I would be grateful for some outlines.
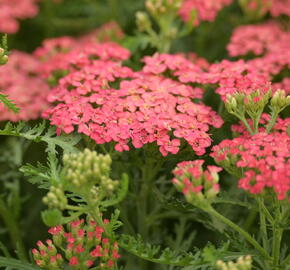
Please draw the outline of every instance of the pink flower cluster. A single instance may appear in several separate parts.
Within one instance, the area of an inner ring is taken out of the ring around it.
[[[213,147],[211,156],[220,164],[227,169],[232,170],[232,167],[242,168],[244,172],[242,177],[239,181],[239,187],[253,194],[258,194],[265,192],[269,189],[273,189],[277,195],[279,200],[288,199],[290,200],[290,197],[288,193],[290,189],[290,137],[284,132],[276,132],[269,134],[261,132],[251,136],[245,136],[233,139],[234,140],[224,140],[218,145]]]
[[[230,55],[233,56],[244,55],[248,53],[252,53],[256,55],[261,55],[260,57],[247,61],[248,65],[253,69],[269,77],[269,80],[273,76],[279,73],[284,69],[290,68],[290,52],[289,48],[290,40],[290,31],[284,31],[278,23],[272,22],[258,25],[251,25],[241,26],[236,29],[233,34],[230,42],[228,48]],[[287,79],[280,84],[278,84],[273,88],[275,89],[283,87],[284,90],[289,93],[289,83]]]
[[[253,91],[260,90],[261,95],[267,93],[271,87],[271,84],[269,80],[269,76],[259,71],[248,62],[241,60],[232,62],[227,60],[223,60],[222,62],[216,64],[212,64],[209,69],[208,74],[208,82],[218,84],[216,91],[221,97],[224,102],[226,99],[227,95],[232,95],[235,93],[242,93],[246,95],[250,95]]]
[[[8,33],[10,34],[15,33],[18,31],[19,27],[18,19],[23,19],[30,18],[36,16],[38,12],[38,8],[37,3],[40,0],[1,0],[0,3],[0,32]]]
[[[255,10],[259,9],[259,10],[263,15],[268,12],[274,17],[280,16],[281,15],[285,15],[290,16],[290,1],[288,0],[250,0],[247,7],[250,10]]]
[[[83,270],[90,269],[97,266],[100,269],[111,269],[116,265],[116,261],[120,256],[118,252],[118,244],[103,236],[105,230],[101,227],[96,225],[95,221],[90,221],[88,225],[86,225],[83,219],[71,222],[67,227],[68,231],[67,233],[61,225],[50,228],[48,232],[53,236],[53,240],[47,240],[45,245],[41,240],[37,242],[38,249],[33,249],[32,252],[34,259],[37,265],[44,269],[65,269],[66,264],[74,268]],[[104,220],[105,224],[109,222],[108,220]]]
[[[10,120],[11,121],[37,119],[43,111],[48,108],[47,96],[49,91],[47,84],[40,78],[38,72],[40,65],[36,58],[28,54],[17,51],[12,51],[8,63],[0,67],[0,92],[8,95],[9,98],[13,100],[20,109],[20,113],[16,114],[8,110],[3,104],[0,104],[0,121]]]
[[[290,0],[273,0],[271,1],[270,10],[270,14],[275,17],[285,14],[284,15],[290,16]]]
[[[223,169],[216,166],[207,166],[207,170],[203,170],[202,166],[205,160],[196,160],[194,161],[185,161],[178,163],[176,168],[172,171],[175,177],[172,181],[176,188],[184,194],[186,198],[189,202],[193,202],[197,200],[207,199],[209,200],[214,198],[219,192],[219,186],[218,182],[219,180],[218,173]]]
[[[111,39],[116,40],[122,39],[124,35],[119,26],[115,22],[111,22],[106,24],[92,32],[79,38],[64,37],[48,39],[44,41],[42,47],[35,49],[34,55],[42,61],[41,69],[40,71],[45,78],[47,78],[58,73],[65,71],[80,69],[97,59],[104,60],[122,61],[128,59],[130,55],[128,50],[110,41]],[[100,41],[107,41],[101,44]]]
[[[52,124],[57,126],[59,130],[69,133],[73,131],[75,126],[79,127],[77,132],[86,134],[100,144],[112,141],[116,143],[115,148],[118,151],[128,150],[131,143],[135,148],[139,148],[148,143],[156,142],[160,151],[164,156],[170,153],[176,154],[180,149],[181,139],[185,140],[199,156],[204,154],[206,147],[210,146],[211,140],[208,132],[210,125],[217,128],[224,124],[222,120],[210,107],[206,106],[199,101],[203,94],[203,90],[198,87],[193,87],[167,77],[163,73],[168,70],[181,76],[182,69],[191,66],[201,72],[201,68],[180,56],[168,55],[156,55],[152,57],[144,57],[145,67],[140,71],[136,72],[118,62],[107,60],[93,60],[80,70],[72,71],[59,81],[59,85],[49,94],[49,101],[59,103],[46,112],[44,117],[49,117]],[[105,47],[106,43],[101,45]]]
[[[182,19],[187,22],[191,20],[192,18],[192,14],[196,13],[196,17],[194,17],[194,22],[193,20],[194,25],[198,25],[201,21],[214,21],[215,18],[217,14],[223,7],[232,3],[232,0],[205,0],[207,1],[201,0],[184,0],[181,7],[179,11],[179,13]]]
[[[156,54],[152,57],[144,58],[145,65],[144,70],[155,74],[159,74],[165,71],[182,83],[198,84],[202,86],[210,84],[216,87],[216,91],[222,98],[225,102],[227,94],[233,94],[237,92],[243,93],[247,95],[258,89],[263,93],[267,93],[271,86],[269,74],[265,74],[249,63],[242,60],[236,61],[232,61],[224,60],[219,63],[208,65],[200,60],[196,61],[193,58],[193,63],[184,58],[180,55]]]

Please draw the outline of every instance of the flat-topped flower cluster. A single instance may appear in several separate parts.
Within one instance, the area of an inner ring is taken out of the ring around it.
[[[290,31],[286,29],[283,29],[283,26],[273,21],[272,21],[261,24],[253,25],[246,25],[236,28],[227,47],[230,55],[235,57],[252,53],[257,57],[246,62],[253,69],[260,72],[270,80],[272,80],[274,76],[286,69],[290,69],[290,52],[289,48],[290,40]],[[286,93],[290,93],[290,89],[289,78],[285,77],[281,82],[277,82],[273,84],[273,89],[284,89]]]
[[[53,108],[48,110],[44,115],[50,118],[52,123],[67,133],[73,132],[75,126],[78,126],[78,132],[88,135],[99,144],[112,141],[116,142],[115,149],[119,151],[128,150],[130,142],[134,147],[139,148],[148,143],[156,142],[162,154],[177,153],[182,139],[188,142],[196,153],[200,155],[205,154],[205,148],[211,144],[211,140],[207,132],[210,126],[220,127],[223,123],[221,118],[209,107],[201,103],[203,92],[201,88],[182,83],[164,74],[165,70],[177,71],[181,72],[183,66],[191,66],[202,72],[200,68],[180,56],[166,55],[157,55],[144,58],[145,65],[141,71],[135,71],[123,65],[118,58],[111,55],[111,59],[94,59],[80,70],[73,71],[59,81],[59,85],[53,89],[49,97],[49,101],[59,103]],[[125,57],[129,53],[121,54]],[[116,50],[121,52],[122,48]],[[112,45],[108,44],[108,49]]]

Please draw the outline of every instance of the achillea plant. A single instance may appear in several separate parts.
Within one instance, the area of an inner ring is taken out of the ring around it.
[[[58,6],[50,0],[42,0],[39,16],[35,20],[27,21],[17,36],[11,38],[12,47],[27,48],[34,52],[30,54],[13,50],[9,53],[5,35],[0,46],[0,119],[1,135],[6,136],[0,143],[0,254],[0,268],[27,270],[202,270],[290,270],[289,224],[290,210],[290,161],[289,74],[289,33],[288,6],[282,11],[283,0],[239,0],[240,7],[233,0],[145,0],[109,1],[66,0]],[[26,29],[36,25],[41,26],[27,36],[27,41],[32,36],[39,38],[47,37],[43,41],[36,39],[34,45],[16,44]],[[43,223],[50,228],[48,241],[44,229],[35,222],[35,216],[41,216]],[[23,176],[44,191],[40,193],[22,180]],[[130,12],[135,12],[136,25],[127,19]],[[6,0],[0,0],[0,14],[8,4]],[[99,26],[105,20],[113,18],[117,21]],[[21,17],[11,13],[12,21]],[[38,123],[39,116],[49,120]],[[226,5],[222,16],[216,16]],[[124,33],[118,23],[126,28]],[[12,123],[21,120],[29,122]]]

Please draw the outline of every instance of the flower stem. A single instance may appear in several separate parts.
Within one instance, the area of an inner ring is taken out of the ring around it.
[[[244,237],[252,246],[256,248],[257,252],[258,250],[262,256],[269,260],[271,260],[271,257],[261,245],[247,232],[227,218],[219,213],[213,208],[211,206],[206,209],[205,210],[210,214],[217,218],[230,227],[236,231]]]
[[[280,257],[281,243],[282,238],[283,234],[283,228],[281,228],[280,224],[282,216],[280,207],[277,202],[277,208],[275,212],[275,221],[276,221],[273,225],[273,244],[272,249],[273,263],[274,267],[277,267],[274,269],[278,269]]]
[[[271,115],[271,118],[266,128],[267,133],[270,133],[271,130],[275,124],[278,117],[279,113],[278,111],[273,111]]]
[[[257,199],[259,207],[260,223],[260,227],[262,235],[263,243],[263,247],[267,250],[269,250],[268,234],[266,224],[266,218],[264,210],[265,207],[263,198],[259,198]]]

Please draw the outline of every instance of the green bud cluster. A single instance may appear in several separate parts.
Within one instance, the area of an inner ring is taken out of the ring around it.
[[[290,105],[290,95],[286,96],[286,94],[284,90],[282,90],[278,89],[274,94],[271,100],[271,104],[272,110],[279,111],[279,112],[283,110],[285,108]]]
[[[151,21],[147,13],[145,12],[138,11],[136,14],[136,22],[138,29],[140,32],[144,32],[150,30],[152,27]]]
[[[65,209],[67,205],[67,199],[61,186],[52,186],[51,185],[50,190],[47,194],[43,199],[43,202],[50,208],[52,208]]]
[[[109,155],[98,154],[94,151],[90,151],[89,149],[85,149],[83,152],[79,153],[69,154],[65,154],[63,158],[64,167],[63,171],[63,175],[66,181],[67,185],[73,186],[75,189],[79,190],[83,189],[90,190],[96,185],[106,194],[111,194],[115,190],[118,185],[118,181],[113,181],[109,176],[111,163],[112,161]],[[93,192],[96,193],[97,191]]]
[[[232,261],[226,263],[222,261],[221,260],[217,261],[216,266],[218,270],[251,270],[252,266],[252,260],[251,256],[247,255],[249,256],[242,256],[238,258],[236,262],[232,262]]]
[[[172,11],[176,13],[179,9],[181,7],[182,1],[183,0],[147,0],[146,3],[146,7],[152,16],[159,16],[167,13]]]
[[[245,115],[245,111],[252,119],[254,119],[262,113],[269,100],[271,95],[271,91],[269,89],[269,91],[265,93],[261,93],[260,90],[255,90],[257,91],[253,91],[250,95],[247,95],[243,93],[236,93],[233,95],[227,95],[227,100],[225,104],[226,108],[227,109],[229,113],[236,115]]]
[[[0,65],[3,65],[7,63],[8,61],[8,57],[4,49],[0,47]]]

